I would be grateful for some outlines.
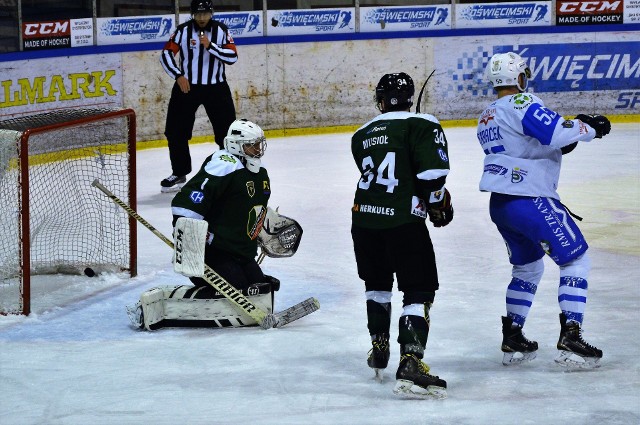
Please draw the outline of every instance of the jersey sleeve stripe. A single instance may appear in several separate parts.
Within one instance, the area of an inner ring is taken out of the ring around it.
[[[196,219],[203,220],[204,216],[193,211],[182,207],[172,207],[172,214],[176,216],[180,216],[183,217]]]
[[[417,178],[421,180],[434,180],[441,177],[446,176],[448,175],[450,170],[448,169],[430,169],[417,174]]]

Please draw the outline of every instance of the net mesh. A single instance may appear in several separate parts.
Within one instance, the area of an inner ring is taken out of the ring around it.
[[[23,265],[25,256],[22,243],[21,218],[26,209],[21,196],[21,167],[28,167],[30,268],[31,274],[65,273],[80,274],[88,267],[97,272],[126,270],[130,263],[129,241],[130,233],[127,214],[91,185],[94,179],[98,179],[125,202],[129,203],[130,160],[128,151],[129,123],[126,115],[103,119],[104,115],[114,110],[80,109],[59,111],[0,122],[0,228],[4,230],[0,234],[0,313],[13,313],[22,308]],[[27,133],[28,164],[20,162],[21,137]]]

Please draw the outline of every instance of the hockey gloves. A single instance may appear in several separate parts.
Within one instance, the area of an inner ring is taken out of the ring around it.
[[[580,114],[575,117],[585,123],[591,127],[596,131],[596,138],[601,138],[606,135],[610,133],[611,129],[611,124],[609,120],[604,116],[600,115],[592,115]]]
[[[451,222],[453,218],[454,211],[451,202],[451,198],[450,194],[445,187],[444,192],[445,192],[441,200],[437,202],[429,204],[428,214],[431,222],[433,223],[434,227],[441,227],[445,226]]]

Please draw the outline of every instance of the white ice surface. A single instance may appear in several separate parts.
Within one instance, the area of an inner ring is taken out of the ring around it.
[[[640,124],[615,124],[609,137],[581,145],[565,158],[560,184],[561,200],[584,219],[581,227],[591,247],[592,267],[585,324],[585,338],[605,352],[600,370],[566,373],[553,363],[558,332],[557,269],[549,260],[525,329],[527,336],[540,342],[538,359],[521,367],[502,367],[500,322],[510,271],[504,246],[488,215],[488,195],[477,190],[483,154],[477,143],[474,128],[446,128],[452,168],[448,183],[455,209],[455,220],[446,228],[432,230],[442,285],[432,311],[431,329],[425,360],[448,384],[448,399],[411,401],[397,399],[392,392],[399,353],[395,342],[383,384],[377,383],[365,360],[370,344],[366,324],[363,284],[357,277],[350,235],[350,208],[358,174],[350,154],[350,134],[341,134],[269,139],[265,160],[272,178],[272,206],[299,221],[305,230],[298,254],[290,259],[265,259],[263,270],[281,279],[282,285],[275,302],[278,311],[312,295],[320,299],[321,311],[281,329],[165,329],[155,332],[136,332],[129,325],[124,306],[135,302],[143,289],[187,282],[171,271],[171,250],[145,228],[139,225],[139,276],[133,280],[117,274],[93,278],[52,276],[34,290],[34,314],[28,317],[0,317],[0,424],[459,424],[640,424],[640,245]],[[170,235],[170,195],[159,193],[159,181],[170,173],[167,149],[141,150],[138,157],[138,212],[161,231]],[[212,145],[192,146],[194,168],[211,152]],[[399,293],[393,298],[392,341],[397,337],[397,319],[402,307]]]

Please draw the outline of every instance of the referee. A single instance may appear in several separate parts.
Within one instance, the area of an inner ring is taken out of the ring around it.
[[[216,143],[223,149],[223,141],[229,127],[236,117],[234,104],[225,74],[225,65],[233,65],[238,59],[236,46],[225,25],[213,19],[213,8],[211,0],[192,0],[190,9],[193,19],[179,25],[161,52],[161,63],[166,72],[175,79],[168,108],[165,131],[168,143],[172,174],[161,182],[161,192],[176,192],[186,183],[186,175],[192,171],[191,160],[188,142],[191,138],[197,109],[203,104],[212,125]]]

